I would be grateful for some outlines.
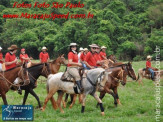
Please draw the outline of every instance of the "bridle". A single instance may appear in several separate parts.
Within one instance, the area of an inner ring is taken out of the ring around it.
[[[6,78],[4,75],[4,70],[2,75],[2,73],[0,73],[0,75],[3,77],[1,79],[5,81],[6,85],[10,88],[10,86],[16,86],[17,87],[23,86],[27,85],[26,82],[27,81],[31,82],[30,81],[29,79],[25,80],[23,72],[24,67],[23,69],[22,66],[18,73],[18,77],[19,75],[23,78],[21,80],[25,81],[24,82],[24,84],[22,85],[18,84],[20,85],[17,85],[12,83],[7,79]],[[28,76],[28,71],[26,71],[27,73]],[[9,87],[8,82],[10,85]]]

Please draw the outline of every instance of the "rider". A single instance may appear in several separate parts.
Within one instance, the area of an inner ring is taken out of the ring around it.
[[[84,50],[82,54],[80,56],[80,60],[83,64],[86,54],[87,54],[89,50],[86,48],[84,48]]]
[[[146,64],[146,68],[151,74],[151,79],[154,80],[154,72],[151,66],[151,60],[152,56],[148,55],[147,58]]]
[[[86,55],[84,63],[86,66],[85,68],[88,69],[93,69],[97,67],[96,62],[96,58],[95,57],[96,53],[96,49],[99,47],[95,44],[90,45],[89,46],[91,49],[91,51],[86,54],[88,55]]]
[[[103,46],[102,45],[100,55],[102,59],[102,60],[106,60],[107,59],[106,55],[106,51],[107,47]]]
[[[78,63],[78,56],[76,51],[77,49],[77,44],[75,43],[70,43],[69,47],[70,47],[68,55],[68,63],[67,68],[68,66],[67,70],[70,75],[73,76],[74,80],[75,79],[77,85],[81,92],[83,91],[83,89],[81,83],[81,79],[79,73],[78,67],[80,67],[83,65],[80,63]]]
[[[26,63],[30,62],[30,59],[33,59],[28,57],[28,54],[25,53],[25,49],[23,48],[22,47],[21,52],[20,56],[19,56],[22,63],[26,62],[24,63],[28,64]]]
[[[17,49],[20,49],[16,46],[18,45],[12,45],[8,48],[9,52],[6,53],[5,58],[5,62],[6,70],[12,69],[12,68],[16,67],[16,66],[18,63],[18,58],[17,60],[15,53],[16,55]],[[19,92],[17,93],[22,94],[22,92],[19,86],[18,91]],[[19,80],[17,77],[15,81]]]
[[[82,47],[80,47],[78,55],[78,62],[81,63],[80,57],[84,50]]]
[[[100,47],[98,46],[96,50],[95,58],[96,60],[97,67],[101,67],[102,62],[103,63],[100,53]]]
[[[2,71],[3,58],[2,49],[2,47],[0,47],[0,71]]]
[[[47,51],[47,48],[46,47],[42,47],[42,51],[39,56],[41,64],[42,63],[46,63],[50,60],[49,55],[46,51]]]

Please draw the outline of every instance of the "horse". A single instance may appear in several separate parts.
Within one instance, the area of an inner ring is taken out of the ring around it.
[[[151,79],[151,74],[148,70],[144,68],[143,70],[142,68],[138,70],[138,79],[137,79],[139,83],[139,85],[142,84],[143,86],[143,81],[142,83],[143,78],[150,79]],[[158,80],[157,79],[157,76],[160,75],[160,77],[163,71],[156,69],[158,68],[153,68],[154,74],[154,78],[155,76],[154,81]],[[139,78],[140,78],[140,79],[139,80]]]
[[[24,81],[24,82],[23,86],[27,85],[30,81],[28,76],[28,72],[26,68],[25,69],[25,64],[21,65],[23,66],[18,66],[2,72],[0,74],[0,93],[4,103],[4,105],[8,105],[7,99],[6,98],[6,94],[9,90],[11,86],[21,86],[19,82],[18,85],[14,84],[15,79],[18,77],[23,81]]]
[[[83,77],[82,83],[84,90],[83,94],[82,107],[81,112],[84,113],[85,109],[85,104],[86,96],[89,94],[93,96],[98,102],[100,104],[101,114],[104,115],[104,110],[102,102],[99,98],[97,94],[96,89],[99,86],[101,86],[105,84],[106,80],[106,73],[104,69],[102,68],[97,68],[95,69],[89,70],[86,77],[84,79]],[[58,95],[58,98],[57,102],[58,103],[56,104],[55,100],[52,104],[54,109],[58,109],[57,108],[57,104],[59,108],[61,112],[61,113],[65,113],[64,112],[61,106],[61,102],[64,92],[67,93],[71,94],[75,94],[73,87],[74,87],[74,83],[73,82],[69,82],[63,81],[61,79],[62,74],[63,76],[63,72],[61,72],[53,75],[49,75],[47,83],[47,89],[48,93],[46,98],[45,99],[44,104],[42,110],[43,111],[45,111],[46,106],[48,102],[55,93],[59,90],[63,91]]]
[[[118,88],[120,81],[123,86],[126,85],[127,80],[127,76],[131,77],[134,80],[136,80],[137,77],[136,76],[133,68],[132,67],[131,63],[130,62],[126,64],[117,63],[117,65],[115,62],[114,67],[109,68],[108,70],[113,72],[112,73],[108,75],[108,81],[106,81],[106,83],[104,87],[104,90],[102,91],[100,91],[100,97],[98,97],[102,100],[106,93],[107,93],[112,95],[114,99],[114,103],[116,107],[117,105],[117,103],[121,105],[119,98],[117,88]],[[111,90],[112,88],[112,92]],[[119,65],[120,64],[122,65]],[[98,107],[98,104],[97,105]]]
[[[23,104],[24,106],[27,99],[29,93],[35,97],[38,103],[40,110],[41,108],[41,104],[39,98],[36,93],[35,93],[33,89],[37,87],[35,86],[36,82],[40,75],[41,75],[47,78],[49,74],[54,73],[56,73],[60,68],[61,64],[64,64],[65,58],[63,57],[65,55],[60,56],[55,60],[51,62],[42,64],[38,63],[40,64],[36,63],[38,64],[32,64],[31,67],[28,68],[30,82],[31,83],[26,86],[21,87],[22,90],[25,90],[23,101]],[[53,97],[51,100],[53,101]]]

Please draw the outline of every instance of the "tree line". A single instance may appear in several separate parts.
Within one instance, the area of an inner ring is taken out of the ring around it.
[[[162,49],[163,47],[163,8],[163,4],[162,0],[70,0],[68,1],[76,5],[79,1],[84,4],[84,8],[73,8],[75,9],[67,8],[57,8],[59,9],[49,8],[11,8],[16,0],[1,0],[0,3],[0,45],[4,48],[3,52],[6,53],[8,47],[12,44],[17,44],[21,48],[26,48],[26,52],[31,56],[37,60],[42,47],[45,46],[47,47],[51,58],[55,58],[61,53],[67,54],[68,49],[68,45],[72,42],[76,42],[80,47],[88,47],[88,44],[95,43],[101,46],[104,45],[107,47],[107,55],[114,54],[118,59],[123,60],[132,60],[137,61],[145,59],[147,55],[156,55],[154,52],[157,44]],[[7,19],[3,18],[3,14],[21,14],[22,12],[35,13],[37,14],[48,13],[65,14],[69,12],[73,14],[83,14],[87,15],[90,11],[94,15],[92,19],[83,19],[79,18],[73,19],[63,19],[57,18],[53,20],[51,19],[41,20],[43,19],[27,19],[23,18]],[[19,3],[23,3],[34,4],[36,0],[19,0]],[[54,0],[37,0],[37,1],[41,3],[45,2],[51,4]],[[56,0],[54,1],[65,4],[68,2],[64,0]],[[163,53],[163,49],[161,51],[160,53]]]

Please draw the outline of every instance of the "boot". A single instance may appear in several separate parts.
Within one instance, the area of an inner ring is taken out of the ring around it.
[[[21,96],[22,95],[22,91],[20,87],[18,88],[18,92]]]
[[[84,90],[82,86],[81,85],[81,81],[76,81],[76,83],[81,92],[85,91]]]

